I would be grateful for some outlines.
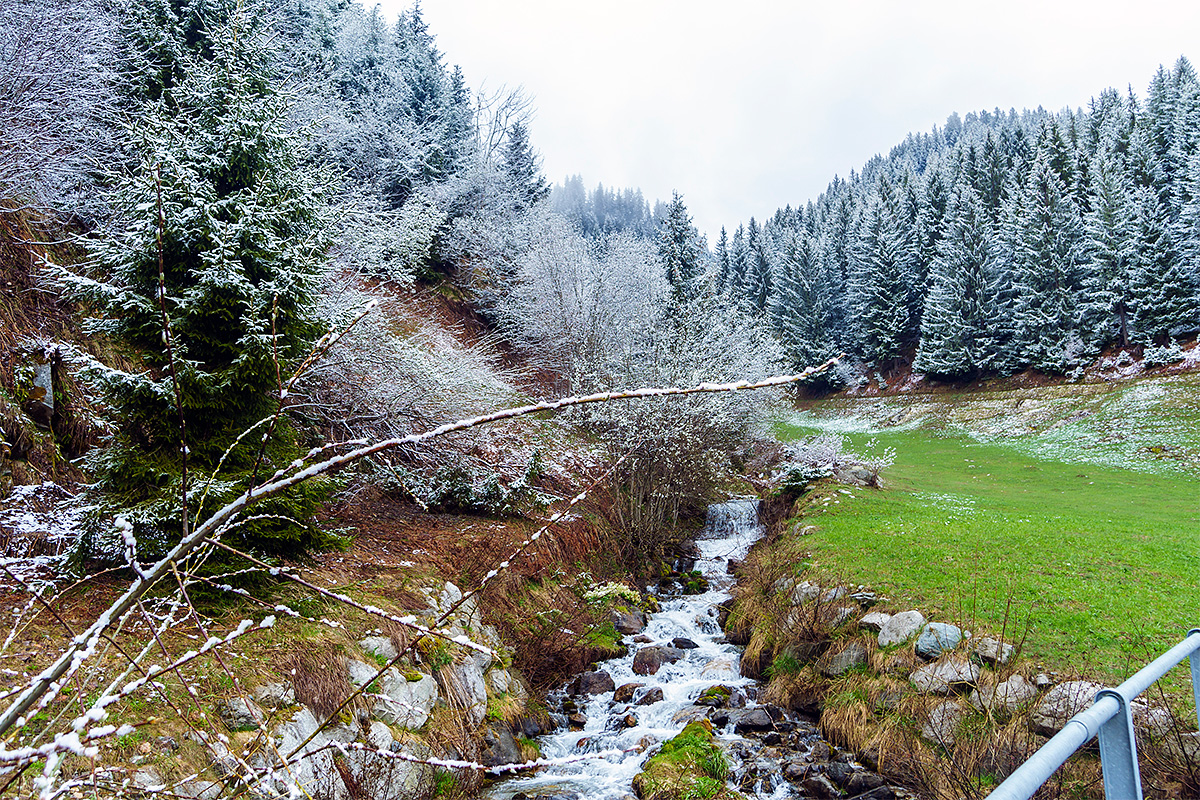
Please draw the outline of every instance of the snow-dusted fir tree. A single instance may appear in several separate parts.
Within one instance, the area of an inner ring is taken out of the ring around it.
[[[550,187],[542,173],[540,159],[530,143],[528,130],[523,122],[516,122],[509,129],[501,163],[501,169],[516,202],[524,211],[549,196]]]
[[[262,10],[251,9],[205,19],[206,52],[183,55],[181,79],[143,107],[129,134],[136,163],[128,172],[113,176],[112,218],[91,246],[95,279],[66,277],[69,290],[93,302],[101,314],[90,324],[125,350],[136,366],[129,371],[97,369],[100,384],[120,424],[115,441],[96,458],[96,493],[104,515],[123,514],[132,524],[144,553],[178,537],[186,525],[181,497],[186,487],[190,514],[197,516],[204,493],[211,509],[242,489],[257,460],[259,436],[252,436],[235,446],[216,475],[217,464],[238,435],[279,406],[278,371],[303,352],[318,330],[310,309],[314,279],[326,249],[322,201],[313,167],[303,163],[304,151],[286,123],[286,100],[273,92]],[[246,538],[287,548],[312,542],[311,534],[285,521],[262,520],[242,530]],[[282,428],[268,446],[266,469],[292,456],[294,437]],[[303,518],[312,505],[299,495],[276,502],[267,512]],[[92,547],[103,551],[103,527]],[[184,488],[185,464],[191,478]]]
[[[745,270],[740,277],[740,293],[744,306],[751,314],[762,315],[766,313],[767,305],[771,293],[772,275],[772,264],[774,260],[774,246],[766,224],[760,227],[752,217],[747,232],[745,259]]]
[[[1123,346],[1130,343],[1131,280],[1130,271],[1135,250],[1134,206],[1129,179],[1124,167],[1124,161],[1116,149],[1115,130],[1104,135],[1093,157],[1091,169],[1092,185],[1089,210],[1084,217],[1087,259],[1090,263],[1086,285],[1086,291],[1091,300],[1089,307],[1094,313],[1084,320],[1084,331],[1101,345],[1115,339]]]
[[[972,188],[963,185],[952,200],[946,219],[945,233],[931,267],[929,292],[925,299],[920,341],[913,367],[916,371],[949,376],[970,376],[994,370],[1000,345],[994,327],[1000,311],[1000,300],[1003,295],[995,247],[983,204]]]
[[[906,234],[899,202],[889,181],[885,177],[880,182],[867,210],[858,237],[849,285],[849,305],[854,316],[855,334],[862,357],[879,365],[899,356],[914,334],[913,298],[919,295],[921,287],[917,285],[917,269],[914,263],[913,242]]]
[[[1006,212],[1007,235],[1011,243],[1015,293],[1013,315],[1020,361],[1040,370],[1062,373],[1078,365],[1085,346],[1079,329],[1081,294],[1085,276],[1083,226],[1079,211],[1052,162],[1052,147],[1039,150],[1019,196],[1012,199]]]
[[[677,303],[691,297],[697,280],[703,272],[703,257],[706,249],[700,235],[693,225],[686,206],[676,191],[669,206],[667,215],[661,224],[658,240],[658,255]]]
[[[1197,277],[1195,265],[1188,263],[1176,242],[1174,233],[1178,228],[1169,224],[1168,211],[1159,194],[1151,186],[1135,190],[1132,206],[1134,235],[1129,277],[1129,289],[1133,311],[1132,325],[1136,339],[1140,342],[1166,344],[1169,335],[1195,331],[1199,326],[1200,309],[1197,302]]]
[[[810,232],[802,227],[800,231],[790,230],[784,231],[768,313],[790,368],[799,370],[813,364],[819,364],[839,354],[834,329],[837,282],[830,276],[820,256],[819,245]]]

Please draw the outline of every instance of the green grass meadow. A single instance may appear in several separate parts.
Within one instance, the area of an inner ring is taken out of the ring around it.
[[[814,566],[849,581],[870,585],[892,598],[897,606],[921,608],[930,617],[960,622],[1019,642],[1027,629],[1023,654],[1049,669],[1119,681],[1200,625],[1200,476],[1172,470],[1155,472],[1048,459],[1029,452],[1028,442],[981,441],[939,425],[845,433],[849,450],[893,448],[895,463],[882,474],[886,488],[839,491],[826,502],[813,503],[804,522],[818,527],[806,540]],[[797,439],[819,431],[806,413],[776,427],[781,440]],[[1166,681],[1169,687],[1187,686],[1186,662]]]

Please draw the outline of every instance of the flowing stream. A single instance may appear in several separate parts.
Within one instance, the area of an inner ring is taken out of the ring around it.
[[[601,663],[597,668],[611,675],[617,687],[630,683],[646,684],[634,696],[635,702],[657,687],[662,691],[662,700],[645,705],[615,703],[613,691],[574,698],[588,721],[582,730],[560,729],[539,739],[543,757],[555,759],[616,749],[620,753],[543,770],[532,776],[506,780],[495,785],[487,795],[492,800],[508,800],[515,795],[579,797],[591,800],[618,800],[632,796],[631,782],[654,749],[652,745],[676,735],[685,725],[672,717],[692,705],[701,692],[717,683],[734,689],[755,683],[739,673],[740,648],[726,643],[717,621],[718,605],[729,598],[734,579],[727,572],[729,558],[741,560],[763,532],[757,516],[758,500],[736,500],[709,506],[705,528],[695,539],[701,554],[694,565],[710,583],[706,593],[662,600],[660,612],[651,615],[642,634],[651,641],[635,643],[633,634],[625,637],[630,654]],[[682,660],[663,665],[655,675],[634,674],[633,659],[639,646],[670,645],[677,637],[693,641],[697,647],[685,650]],[[636,724],[628,726],[630,713],[636,717]]]

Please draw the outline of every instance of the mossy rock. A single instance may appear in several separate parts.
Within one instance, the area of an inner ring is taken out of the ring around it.
[[[639,800],[690,800],[694,798],[705,800],[732,800],[745,797],[726,785],[730,770],[728,759],[714,740],[712,723],[707,718],[688,724],[679,735],[663,743],[658,753],[648,760],[643,771],[633,779],[633,788]]]

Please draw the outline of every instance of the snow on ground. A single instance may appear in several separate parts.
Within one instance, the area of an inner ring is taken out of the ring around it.
[[[78,537],[83,517],[88,508],[65,488],[53,481],[37,485],[16,486],[0,507],[0,590],[11,590],[22,585],[39,585],[53,580],[62,557]]]

